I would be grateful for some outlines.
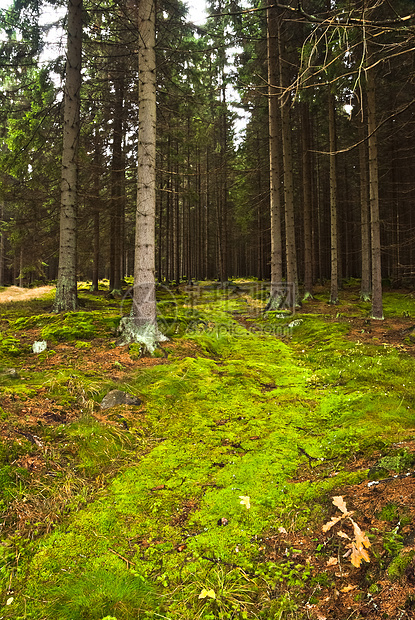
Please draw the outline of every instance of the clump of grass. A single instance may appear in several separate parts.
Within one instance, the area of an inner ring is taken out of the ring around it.
[[[55,600],[49,605],[49,612],[62,620],[82,620],[86,618],[93,620],[100,620],[105,616],[121,617],[125,620],[134,620],[138,617],[143,618],[153,617],[152,610],[156,605],[154,588],[142,577],[127,569],[121,560],[116,557],[107,555],[87,564],[81,574],[71,575],[61,574],[58,585],[50,591]]]

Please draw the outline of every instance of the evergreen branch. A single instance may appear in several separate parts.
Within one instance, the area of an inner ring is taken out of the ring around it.
[[[337,150],[333,152],[329,151],[312,150],[311,152],[324,155],[335,155],[352,151],[361,144],[367,141],[371,137],[376,134],[379,129],[390,120],[394,118],[409,109],[415,102],[414,99],[407,104],[403,106],[398,110],[387,117],[379,123],[375,129],[364,138],[350,146],[343,149]]]

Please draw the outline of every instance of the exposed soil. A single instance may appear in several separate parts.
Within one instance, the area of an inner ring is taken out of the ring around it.
[[[415,561],[410,560],[401,577],[389,577],[387,570],[391,560],[384,541],[395,540],[401,547],[401,555],[408,558],[415,553],[415,471],[404,474],[395,474],[375,482],[367,480],[359,484],[336,489],[332,494],[342,496],[349,511],[353,511],[352,518],[371,539],[371,546],[368,551],[370,562],[363,561],[358,569],[350,563],[350,541],[337,534],[341,530],[353,538],[353,526],[347,518],[326,533],[321,530],[312,531],[306,536],[293,532],[270,535],[266,542],[268,556],[272,561],[285,555],[301,563],[308,561],[313,566],[312,575],[320,576],[320,584],[309,594],[317,600],[307,605],[310,617],[319,620],[344,620],[355,618],[407,620],[415,618]],[[382,508],[395,506],[400,515],[404,514],[407,525],[399,527],[399,517],[387,521],[382,518]],[[377,461],[375,454],[371,460],[356,463],[358,469],[373,467]],[[415,454],[415,442],[406,442],[396,446]],[[337,517],[341,514],[334,505],[330,517]],[[399,529],[399,536],[392,534]],[[326,573],[326,579],[321,578]]]

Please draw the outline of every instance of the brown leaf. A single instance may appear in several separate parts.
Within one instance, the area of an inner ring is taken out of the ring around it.
[[[335,557],[330,557],[326,564],[328,566],[333,566],[337,565],[338,561],[339,560]]]
[[[361,550],[365,547],[368,548],[372,545],[371,544],[369,540],[364,531],[361,530],[357,523],[352,520],[351,520],[353,524],[354,530],[355,540],[357,548]]]
[[[355,585],[349,585],[347,586],[346,586],[340,590],[342,593],[346,593],[353,590],[357,588],[357,586]]]
[[[333,499],[333,503],[344,515],[349,514],[350,514],[348,510],[345,502],[342,496],[333,496],[332,501]]]
[[[359,568],[362,561],[363,560],[367,561],[365,562],[370,562],[369,556],[367,551],[363,548],[360,549],[356,547],[354,543],[352,543],[351,564],[357,568]]]
[[[325,532],[329,531],[334,525],[340,521],[343,517],[332,517],[332,518],[330,521],[323,525],[322,529],[324,533]]]
[[[338,536],[343,538],[351,540],[350,539],[350,537],[344,532],[340,530],[337,534]]]

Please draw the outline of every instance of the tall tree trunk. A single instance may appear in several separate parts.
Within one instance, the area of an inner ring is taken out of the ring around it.
[[[367,151],[367,143],[365,139],[366,135],[364,123],[360,123],[359,128],[359,157],[360,179],[360,202],[361,224],[361,284],[360,297],[362,301],[369,301],[371,297],[371,270],[370,255],[371,251],[370,246],[370,212],[368,190]]]
[[[271,277],[270,298],[266,309],[271,310],[280,308],[285,298],[283,283],[282,261],[281,211],[282,209],[280,187],[281,168],[280,161],[281,125],[280,112],[279,91],[278,87],[280,83],[279,64],[278,23],[278,15],[275,9],[267,9],[267,46],[268,68],[268,107],[269,129],[269,153],[270,175],[270,207],[271,229]]]
[[[283,161],[284,187],[285,215],[286,247],[287,281],[287,301],[292,308],[298,305],[298,281],[295,226],[294,197],[293,162],[292,154],[291,131],[292,131],[290,114],[291,100],[289,81],[287,74],[287,61],[284,54],[284,46],[283,35],[284,31],[281,27],[278,34],[279,44],[280,82],[283,92],[281,99],[281,118]]]
[[[313,297],[313,271],[312,234],[312,180],[311,157],[311,140],[310,121],[309,106],[307,102],[301,103],[302,119],[302,171],[303,193],[304,240],[304,300]]]
[[[219,159],[220,165],[218,195],[219,202],[218,203],[219,212],[218,217],[218,223],[219,265],[219,278],[222,283],[228,281],[229,276],[228,245],[228,238],[229,234],[228,227],[228,164],[227,160],[228,156],[228,132],[226,91],[225,80],[225,73],[223,69],[222,74],[222,87],[221,91],[222,99],[220,106],[219,131],[219,142],[220,154]]]
[[[138,148],[138,175],[135,254],[134,287],[134,321],[138,327],[150,325],[156,326],[156,305],[154,272],[155,268],[155,215],[156,193],[156,73],[155,42],[155,0],[140,0],[138,5],[139,57],[139,125]]]
[[[156,204],[156,67],[155,44],[155,0],[140,0],[138,6],[138,52],[139,74],[139,117],[137,201],[133,304],[130,317],[122,319],[122,343],[134,341],[140,343],[145,351],[153,354],[158,342],[166,339],[157,329],[155,270],[155,226]]]
[[[110,290],[119,292],[121,288],[122,236],[122,223],[124,212],[123,180],[124,172],[122,148],[123,140],[123,109],[124,97],[123,78],[121,74],[121,67],[116,66],[116,76],[114,80],[114,89],[115,93],[114,108],[112,153],[111,174],[111,228],[110,232],[111,240]]]
[[[61,191],[60,236],[58,277],[54,307],[55,312],[76,310],[77,304],[76,255],[76,227],[78,168],[77,164],[79,140],[80,118],[81,57],[82,43],[82,0],[69,0],[68,11],[67,55],[66,68],[64,111],[64,125],[62,158]]]
[[[367,91],[367,112],[368,134],[369,172],[369,194],[371,226],[370,224],[371,234],[372,281],[372,311],[371,316],[375,319],[383,320],[382,287],[381,252],[380,231],[379,196],[378,163],[378,156],[376,126],[376,106],[375,79],[374,68],[369,67],[366,71]],[[370,55],[367,62],[370,64]]]
[[[93,222],[93,260],[92,273],[91,292],[96,292],[99,288],[99,274],[100,252],[100,215],[101,207],[100,182],[102,169],[101,168],[101,144],[99,138],[99,134],[97,129],[94,138],[94,155],[93,178],[92,206]]]
[[[335,110],[336,105],[334,93],[329,92],[328,102],[329,124],[330,178],[330,228],[331,250],[331,276],[330,299],[330,304],[338,304],[338,236],[337,213],[337,188],[336,133]]]

